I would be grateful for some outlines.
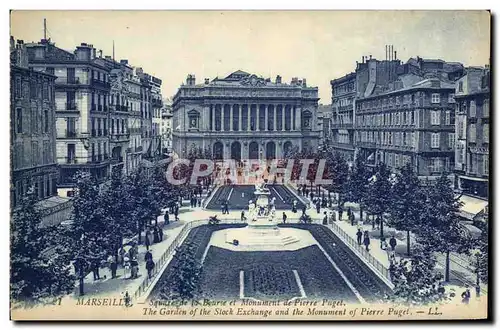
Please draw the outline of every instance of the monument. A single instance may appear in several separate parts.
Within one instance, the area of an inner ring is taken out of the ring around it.
[[[276,213],[274,198],[270,200],[271,193],[265,184],[256,184],[254,194],[256,199],[249,201],[248,216],[248,225],[243,228],[234,228],[221,231],[225,236],[224,240],[226,244],[231,244],[234,250],[245,250],[249,251],[262,250],[292,250],[310,245],[310,239],[300,240],[302,230],[291,228],[279,228]]]

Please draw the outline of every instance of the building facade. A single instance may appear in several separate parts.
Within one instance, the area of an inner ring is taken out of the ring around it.
[[[356,91],[356,73],[353,72],[343,77],[337,79],[331,80],[332,98],[332,113],[331,128],[332,138],[331,145],[333,150],[343,155],[348,162],[354,161],[355,152],[354,141],[354,123],[355,117],[354,113],[355,109]]]
[[[57,195],[57,184],[59,177],[59,171],[56,160],[56,135],[55,122],[56,118],[55,105],[54,82],[56,78],[53,74],[42,71],[30,70],[28,66],[28,54],[25,44],[19,39],[16,44],[12,37],[10,43],[11,58],[10,73],[11,91],[10,95],[11,99],[10,115],[11,119],[11,206],[16,207],[22,197],[28,190],[30,186],[34,186],[34,192],[40,201]]]
[[[56,124],[57,135],[56,148],[57,162],[60,168],[59,194],[63,196],[70,194],[74,185],[74,176],[78,170],[88,171],[100,181],[106,180],[109,176],[109,142],[108,129],[110,85],[109,80],[109,70],[106,66],[101,54],[97,55],[96,50],[92,45],[83,43],[72,53],[66,51],[57,47],[47,39],[40,42],[28,44],[29,58],[29,66],[36,71],[44,71],[56,76],[55,84]]]
[[[463,193],[470,196],[481,198],[487,200],[489,195],[488,190],[489,177],[490,117],[490,73],[489,68],[469,68],[467,74],[457,82],[455,93],[456,105],[456,129],[455,170],[456,178],[455,187]]]
[[[317,149],[321,132],[317,129],[318,87],[308,87],[305,79],[293,78],[290,84],[283,83],[279,75],[274,82],[239,70],[224,78],[206,79],[203,84],[196,84],[195,75],[188,75],[185,85],[181,86],[173,99],[173,152],[180,157],[185,157],[193,147],[212,150],[213,159],[266,159],[283,158],[286,151],[295,146],[302,150],[306,148]]]
[[[405,86],[398,90],[358,99],[356,105],[356,146],[359,150],[359,156],[366,160],[367,164],[374,165],[383,162],[395,170],[409,163],[413,164],[416,173],[421,177],[433,177],[452,170],[453,166],[454,144],[454,84],[428,79],[411,86]]]
[[[163,100],[163,106],[161,110],[161,130],[162,146],[163,154],[167,154],[171,153],[172,149],[172,133],[173,129],[172,124],[172,120],[173,116],[172,107],[170,100]]]

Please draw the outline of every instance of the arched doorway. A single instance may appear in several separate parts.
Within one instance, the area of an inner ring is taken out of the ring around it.
[[[249,145],[249,159],[259,159],[259,147],[257,142],[251,142]]]
[[[241,160],[241,145],[239,141],[234,141],[231,145],[231,159],[237,160]]]
[[[266,158],[267,160],[271,160],[276,158],[276,146],[274,142],[272,141],[271,141],[267,143],[266,148]]]
[[[288,141],[284,143],[283,150],[283,158],[286,158],[287,154],[292,148],[292,143],[289,141]]]
[[[223,144],[220,142],[215,142],[213,148],[213,156],[215,160],[222,160],[223,158]]]

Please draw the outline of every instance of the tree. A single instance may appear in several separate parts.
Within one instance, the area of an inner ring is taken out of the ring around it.
[[[196,258],[196,247],[191,243],[187,244],[184,244],[177,248],[174,257],[175,263],[172,271],[173,277],[170,281],[169,285],[164,286],[161,291],[160,296],[164,299],[178,300],[183,301],[195,298],[200,292],[200,284],[202,269],[200,262]]]
[[[357,157],[352,171],[349,176],[348,181],[348,200],[355,203],[358,203],[360,208],[360,219],[363,220],[363,211],[368,191],[368,181],[371,176],[370,172],[367,168],[365,163],[361,159],[360,157]]]
[[[404,167],[402,167],[396,177],[395,183],[392,187],[392,194],[393,198],[389,212],[389,224],[396,229],[406,231],[407,235],[407,254],[410,255],[410,231],[418,229],[422,210],[426,201],[426,197],[423,190],[420,185],[420,181],[415,173],[411,164],[407,163]]]
[[[108,231],[108,224],[113,221],[110,217],[102,194],[97,180],[87,172],[79,172],[75,175],[76,183],[76,193],[73,199],[73,206],[72,223],[67,235],[71,235],[72,248],[74,252],[75,269],[80,281],[80,295],[84,295],[84,284],[83,280],[89,270],[89,265],[95,262],[99,262],[105,259],[106,255],[113,245],[113,234]]]
[[[390,269],[391,278],[394,286],[393,294],[387,297],[390,302],[408,305],[423,305],[435,303],[444,300],[448,298],[446,294],[439,291],[439,283],[443,276],[435,271],[436,260],[432,252],[420,245],[415,245],[411,258],[402,259],[394,264]]]
[[[384,163],[379,163],[375,169],[375,173],[370,180],[368,187],[368,192],[366,200],[367,207],[371,214],[375,215],[380,223],[380,231],[381,243],[384,236],[383,228],[384,222],[384,214],[391,208],[391,185],[390,178],[391,172]]]
[[[326,158],[326,162],[328,170],[328,176],[332,181],[332,182],[328,190],[332,191],[338,195],[339,219],[342,219],[342,215],[344,206],[346,199],[347,186],[349,170],[348,164],[344,158],[339,152],[329,151]]]
[[[480,237],[476,241],[477,252],[476,257],[477,258],[476,263],[476,271],[478,274],[481,281],[488,284],[488,269],[489,265],[488,260],[488,241],[489,229],[488,222],[479,221],[475,223],[475,226],[481,229],[481,233]]]
[[[454,194],[451,183],[445,172],[436,181],[435,185],[428,185],[427,190],[428,198],[425,206],[422,210],[422,215],[417,241],[426,246],[429,250],[446,254],[445,281],[449,281],[450,265],[450,252],[467,253],[471,246],[471,242],[469,235],[465,234],[463,229],[459,222],[459,218],[458,214],[461,204]]]
[[[53,245],[54,241],[58,241],[58,232],[56,227],[41,227],[42,216],[37,206],[37,199],[32,186],[21,200],[19,206],[13,210],[11,222],[10,269],[10,293],[13,300],[27,304],[48,303],[61,296],[70,293],[74,288],[75,277],[70,274],[70,257],[63,246]]]

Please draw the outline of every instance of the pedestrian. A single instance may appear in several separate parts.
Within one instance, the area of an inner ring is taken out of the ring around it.
[[[131,263],[131,279],[134,279],[138,277],[138,262],[136,258],[135,258],[133,259],[132,259],[130,263]]]
[[[221,211],[224,216],[225,213],[225,206],[223,201],[221,204]]]
[[[287,216],[285,212],[283,212],[283,217],[282,215],[283,221],[284,225],[285,224],[287,219]]]
[[[153,269],[154,269],[155,264],[153,260],[152,259],[148,259],[146,262],[146,269],[148,274],[148,278],[151,279]]]
[[[118,263],[123,265],[123,259],[126,252],[124,248],[123,249],[123,245],[119,250],[118,252],[118,256],[119,260],[117,260],[117,264]]]
[[[306,212],[306,205],[304,204],[302,208],[302,214],[305,214]]]
[[[228,214],[229,214],[228,203],[226,200],[225,205],[225,213]]]
[[[164,216],[164,225],[168,225],[170,221],[169,220],[169,213],[167,209]]]
[[[314,198],[314,194],[312,190],[311,189],[310,195],[310,199],[313,200]]]
[[[131,302],[131,298],[127,290],[124,295],[124,302],[126,307],[128,307],[132,306]]]
[[[362,243],[363,234],[360,228],[358,228],[358,230],[356,234],[357,238],[357,241],[358,245],[361,245]]]
[[[471,297],[471,294],[469,288],[465,288],[467,289],[461,294],[462,299],[462,303],[466,304],[470,304],[469,303]]]
[[[366,248],[366,251],[369,251],[370,240],[368,231],[366,230],[364,233],[364,237],[363,242]]]
[[[107,260],[111,273],[111,277],[113,280],[116,276],[117,265],[117,261],[115,257],[115,256],[110,255]]]
[[[328,216],[326,211],[324,211],[323,225],[327,225],[328,223]]]
[[[240,218],[242,222],[246,220],[244,209],[241,213],[241,217]]]
[[[160,242],[163,241],[163,230],[162,228],[158,228],[159,240]]]
[[[124,257],[124,278],[128,277],[127,276],[128,271],[131,270],[131,264],[130,259],[128,254],[127,253]]]
[[[148,251],[145,254],[144,261],[146,262],[151,259],[153,258],[152,253],[151,254],[150,250],[146,250]]]
[[[381,247],[382,250],[387,250],[388,248],[388,246],[387,241],[385,237],[381,237],[380,239]]]
[[[320,202],[319,198],[316,202],[316,209],[318,214],[320,214]]]
[[[394,251],[395,251],[395,248],[397,244],[397,242],[394,236],[393,234],[389,241],[389,245],[391,246],[391,250]]]
[[[148,231],[149,239],[151,243],[151,245],[155,242],[154,239],[154,233],[152,228],[150,227]]]
[[[98,259],[99,258],[94,258],[91,264],[91,266],[93,274],[94,281],[99,280],[100,280],[99,269],[100,263]]]
[[[157,227],[155,227],[157,226],[153,227],[153,241],[154,243],[158,243],[159,241],[159,237]]]
[[[200,192],[200,197],[197,198],[198,207],[201,207],[201,190]]]
[[[331,208],[332,206],[332,200],[329,196],[328,201],[328,207]]]
[[[148,233],[146,231],[145,236],[145,245],[147,250],[149,250],[150,244],[151,246],[151,241],[150,241]],[[132,258],[135,256],[131,256]]]
[[[336,215],[334,211],[332,210],[330,210],[330,219],[332,223],[336,221]]]
[[[175,207],[174,212],[175,217],[175,221],[179,221],[179,217],[178,216],[179,212],[179,208],[177,207]]]
[[[355,222],[355,216],[353,212],[349,209],[350,213],[349,217],[351,224],[351,226],[354,226]]]

